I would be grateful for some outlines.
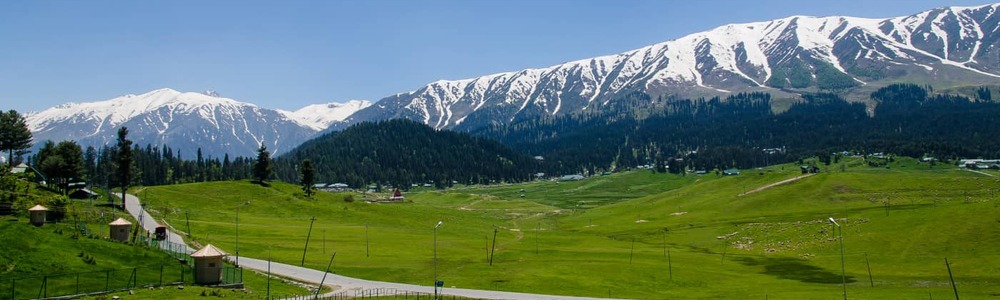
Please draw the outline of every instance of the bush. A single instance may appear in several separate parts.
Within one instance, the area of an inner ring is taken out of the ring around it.
[[[65,218],[66,214],[66,208],[70,201],[68,197],[61,195],[56,195],[48,198],[43,201],[42,205],[47,207],[49,209],[48,218],[54,221],[60,221]]]

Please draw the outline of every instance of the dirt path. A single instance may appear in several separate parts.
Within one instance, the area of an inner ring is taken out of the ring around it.
[[[762,191],[774,187],[795,182],[799,180],[816,174],[814,173],[808,174],[799,176],[792,178],[769,184],[740,194],[738,196],[742,196]]]
[[[476,200],[466,205],[459,207],[459,210],[472,210],[471,207],[479,203],[484,200]]]
[[[995,175],[991,174],[976,170],[969,169],[965,169],[965,170],[976,173],[987,176],[992,177],[996,177]]]

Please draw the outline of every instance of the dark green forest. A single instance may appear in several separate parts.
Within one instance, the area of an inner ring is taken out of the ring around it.
[[[148,186],[210,181],[250,179],[252,175],[251,168],[255,159],[240,157],[232,159],[226,154],[222,159],[203,156],[200,150],[196,151],[194,159],[185,159],[180,152],[166,146],[155,147],[149,144],[143,147],[137,145],[132,148],[133,159],[132,170],[129,181],[134,185]],[[120,186],[116,148],[107,146],[97,149],[90,147],[82,151],[74,141],[65,141],[57,144],[47,140],[36,155],[29,156],[27,162],[43,174],[53,188],[64,188],[68,182],[85,181],[95,186],[116,188]]]
[[[362,187],[370,184],[408,187],[413,184],[424,184],[429,183],[441,188],[457,183],[468,184],[484,184],[492,182],[518,182],[532,179],[532,170],[537,169],[537,162],[532,158],[514,151],[496,141],[452,131],[439,131],[420,123],[402,119],[369,123],[359,123],[340,132],[330,133],[307,142],[288,153],[274,160],[275,172],[279,179],[298,183],[301,172],[295,168],[305,159],[310,160],[316,171],[316,182],[342,182],[354,187]]]
[[[975,98],[952,95],[930,95],[929,88],[910,84],[896,84],[873,92],[874,110],[859,102],[849,102],[834,94],[803,95],[803,100],[781,113],[772,112],[769,94],[760,93],[737,94],[724,99],[672,100],[654,99],[642,93],[632,93],[620,99],[624,105],[612,106],[603,111],[561,117],[532,120],[478,130],[474,134],[496,139],[518,151],[546,158],[541,171],[553,174],[588,173],[626,169],[642,165],[653,165],[660,168],[670,162],[695,170],[757,167],[815,156],[828,163],[833,152],[871,153],[882,152],[915,157],[928,155],[943,159],[966,157],[1000,157],[1000,104],[993,102],[988,91],[980,87]]]

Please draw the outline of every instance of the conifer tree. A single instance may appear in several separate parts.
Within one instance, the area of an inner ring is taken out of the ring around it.
[[[315,169],[312,164],[310,160],[306,159],[301,162],[301,183],[306,196],[310,197],[314,194],[315,190],[314,186],[315,182]]]
[[[117,137],[118,135],[117,142],[116,160],[118,164],[117,168],[119,181],[121,188],[122,208],[125,209],[125,193],[131,182],[132,176],[132,165],[134,160],[134,156],[132,150],[132,146],[133,142],[127,138],[128,131],[128,127],[122,127],[118,130]]]
[[[28,129],[24,117],[14,110],[11,110],[5,113],[0,112],[0,151],[8,151],[8,156],[7,163],[13,166],[13,161],[14,153],[29,149],[32,145],[32,137],[31,133]]]
[[[262,184],[272,176],[272,168],[270,154],[267,150],[266,146],[262,143],[258,150],[258,154],[253,173],[258,182]]]

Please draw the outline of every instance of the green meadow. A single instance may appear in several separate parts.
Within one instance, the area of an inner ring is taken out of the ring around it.
[[[384,199],[388,194],[325,193],[306,198],[297,185],[276,182],[266,187],[246,181],[205,183],[152,187],[135,191],[151,213],[200,244],[211,243],[231,253],[236,253],[236,213],[239,206],[239,254],[256,258],[274,257],[275,261],[323,270],[335,252],[332,272],[366,279],[430,285],[434,277],[435,223],[443,222],[436,232],[438,278],[451,287],[595,297],[660,299],[671,298],[829,299],[842,297],[844,280],[849,297],[865,299],[955,297],[945,260],[949,261],[958,293],[964,298],[1000,297],[1000,200],[1000,179],[942,164],[931,166],[905,158],[876,169],[855,158],[823,168],[822,172],[780,185],[764,187],[801,176],[797,163],[745,171],[739,176],[655,174],[646,169],[567,182],[542,181],[523,184],[463,187],[446,190],[407,193],[405,203],[368,203],[365,199]],[[833,218],[842,226],[840,232],[827,218]],[[843,278],[840,237],[843,233]]]
[[[91,201],[74,201],[67,206],[67,218],[57,223],[47,223],[39,227],[30,225],[26,216],[0,216],[0,299],[29,299],[95,293],[108,290],[133,290],[131,293],[142,299],[191,299],[203,294],[242,298],[259,298],[267,293],[267,276],[247,270],[243,274],[245,289],[223,289],[193,286],[192,269],[181,265],[176,259],[161,251],[142,244],[108,241],[108,224],[113,218],[110,208],[95,206]],[[309,295],[308,289],[279,278],[272,278],[271,283],[272,296]],[[123,291],[105,295],[96,295],[89,298],[108,299],[115,295],[126,297],[133,296],[127,291]],[[76,220],[87,226],[86,232],[73,225]],[[40,190],[36,194],[43,196],[51,196]],[[129,217],[121,212],[116,212],[117,216]],[[179,288],[173,284],[186,285],[186,288]],[[107,200],[100,200],[93,203],[102,203]]]

